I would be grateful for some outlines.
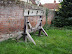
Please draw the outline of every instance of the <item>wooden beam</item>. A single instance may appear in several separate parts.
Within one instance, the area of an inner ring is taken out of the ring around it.
[[[27,36],[26,31],[27,27],[27,23],[26,22],[28,17],[24,17],[24,31],[23,36],[25,43],[27,41],[27,37],[25,36]]]
[[[32,42],[36,45],[35,41],[33,39],[27,30],[26,32],[28,40]]]
[[[25,9],[24,14],[24,16],[41,16],[45,15],[45,12],[42,10],[37,10],[29,9]]]
[[[39,34],[38,34],[40,37],[41,33],[42,28],[41,30],[42,22],[42,16],[40,16],[40,21],[39,25],[40,29],[39,30]]]
[[[33,32],[37,30],[39,30],[39,37],[41,33],[42,30],[43,32],[46,36],[48,36],[44,29],[43,30],[42,23],[42,16],[46,13],[42,10],[40,10],[34,9],[36,10],[29,9],[25,9],[24,12],[24,27],[23,36],[25,43],[27,40],[27,39],[32,42],[36,45],[35,41],[33,39],[29,33]],[[36,28],[32,28],[32,27],[28,19],[29,16],[40,16],[40,18],[36,26],[34,27]],[[19,40],[20,37],[22,36],[18,37]],[[29,27],[28,28],[28,26],[29,26]]]
[[[48,36],[48,35],[43,28],[42,26],[41,28],[43,33],[47,36]]]

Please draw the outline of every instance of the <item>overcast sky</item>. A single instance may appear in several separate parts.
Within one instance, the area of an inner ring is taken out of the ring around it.
[[[41,0],[39,1],[43,4],[48,3],[53,3],[55,1],[53,0]],[[59,3],[59,0],[56,0],[57,3]]]

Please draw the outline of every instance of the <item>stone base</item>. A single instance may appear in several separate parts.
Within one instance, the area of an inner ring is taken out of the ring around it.
[[[3,40],[8,40],[10,38],[15,38],[19,36],[20,35],[21,36],[23,32],[22,31],[18,31],[20,32],[17,32],[9,34],[4,34],[0,35],[0,42],[5,41]]]

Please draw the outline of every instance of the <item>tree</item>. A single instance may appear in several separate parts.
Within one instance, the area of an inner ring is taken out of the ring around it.
[[[63,2],[61,2],[61,9],[60,7],[58,13],[57,11],[57,16],[55,18],[54,25],[58,27],[68,26],[72,25],[72,20],[71,17],[72,19],[72,0],[63,0]],[[69,19],[70,19],[71,19],[70,21]]]
[[[63,8],[60,8],[59,13],[59,15],[66,18],[71,17],[72,17],[72,0],[63,0],[62,4],[61,2],[61,7]]]

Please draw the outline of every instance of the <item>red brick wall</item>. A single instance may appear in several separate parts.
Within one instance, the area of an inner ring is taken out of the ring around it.
[[[24,22],[23,12],[23,8],[21,6],[17,5],[11,5],[7,6],[6,7],[4,6],[0,6],[0,35],[3,34],[8,34],[12,32],[22,31],[23,30]],[[39,16],[35,16],[37,17],[29,17],[29,19],[33,27],[35,26],[39,18]],[[46,19],[43,15],[43,19],[42,23],[44,26],[45,22],[45,18]]]
[[[55,15],[54,11],[50,10],[48,12],[48,25],[50,26],[53,19],[54,19],[54,15]]]

